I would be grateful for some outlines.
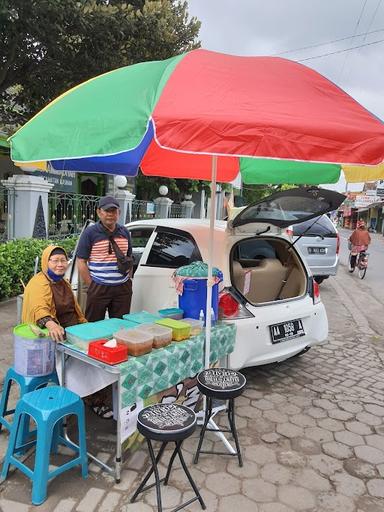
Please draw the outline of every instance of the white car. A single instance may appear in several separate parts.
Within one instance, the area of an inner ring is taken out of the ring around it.
[[[345,197],[336,192],[312,187],[280,192],[246,208],[230,222],[216,221],[214,233],[214,265],[222,270],[224,278],[221,288],[219,308],[221,320],[236,322],[237,332],[235,348],[229,359],[230,367],[234,369],[282,361],[325,341],[328,334],[328,324],[326,312],[320,298],[318,285],[314,280],[308,267],[286,232],[287,226],[309,219],[338,208]],[[132,312],[144,310],[155,313],[160,309],[178,304],[172,275],[177,268],[197,260],[207,261],[210,231],[208,220],[182,219],[153,219],[133,222],[126,225],[131,234],[133,247],[134,265]]]

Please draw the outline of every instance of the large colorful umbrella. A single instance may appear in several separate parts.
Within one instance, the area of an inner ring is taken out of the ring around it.
[[[52,102],[10,138],[12,159],[24,166],[42,161],[49,162],[57,169],[135,175],[139,166],[148,175],[211,180],[214,195],[216,180],[224,182],[233,180],[240,170],[247,183],[280,183],[290,181],[296,183],[327,183],[338,180],[341,164],[375,165],[384,161],[384,125],[341,89],[313,70],[295,62],[275,57],[239,57],[202,50],[195,50],[168,60],[142,63],[118,69],[92,79],[70,90]],[[207,355],[210,341],[210,313],[207,317]],[[209,275],[212,269],[213,235],[210,242]],[[211,302],[211,287],[207,286],[207,309]],[[212,235],[215,213],[212,207],[210,220]]]

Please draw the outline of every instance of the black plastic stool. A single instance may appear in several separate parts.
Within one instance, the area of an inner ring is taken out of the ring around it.
[[[152,464],[152,468],[148,472],[130,500],[132,504],[141,492],[156,486],[158,511],[162,512],[161,492],[160,483],[163,482],[167,485],[175,457],[178,455],[182,466],[187,477],[194,491],[196,496],[188,501],[180,505],[171,512],[175,512],[198,500],[202,508],[206,509],[205,504],[197,488],[187,467],[182,454],[181,447],[183,440],[189,437],[194,431],[196,427],[196,415],[191,409],[185,406],[177,404],[156,404],[147,407],[140,411],[137,422],[137,426],[138,430],[146,439]],[[160,479],[157,466],[160,461],[166,447],[169,442],[174,442],[176,447],[171,456],[168,466],[165,478]],[[156,457],[152,445],[152,440],[163,442]],[[145,485],[154,472],[155,479],[155,483],[145,487]]]
[[[195,455],[194,462],[196,464],[201,453],[207,454],[230,455],[237,455],[240,468],[243,464],[235,422],[234,403],[234,399],[242,394],[246,383],[246,378],[240,373],[236,371],[224,368],[210,368],[199,373],[197,377],[197,384],[201,393],[207,397],[207,401],[204,422],[201,431],[197,450]],[[203,451],[201,449],[204,437],[206,431],[221,432],[231,432],[236,446],[236,453],[232,454],[227,452]],[[228,401],[227,412],[230,429],[208,428],[209,422],[213,414],[213,407],[212,405],[213,399]]]

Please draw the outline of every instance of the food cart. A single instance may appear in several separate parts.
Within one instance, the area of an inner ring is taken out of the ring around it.
[[[92,454],[89,454],[90,458],[114,476],[117,483],[120,481],[121,466],[123,453],[127,450],[134,450],[139,444],[138,434],[136,430],[136,418],[142,408],[152,403],[176,401],[195,408],[199,399],[199,392],[196,385],[196,376],[204,367],[204,350],[205,334],[203,330],[201,333],[186,340],[178,342],[173,342],[167,346],[137,357],[130,356],[127,361],[113,365],[105,363],[88,355],[85,349],[68,343],[58,344],[57,348],[61,361],[61,385],[66,386],[66,368],[71,358],[79,360],[106,373],[114,386],[116,430],[115,463],[113,468],[109,466]],[[234,324],[222,322],[217,324],[212,328],[210,354],[210,363],[214,364],[228,355],[234,349],[236,334],[236,329]]]

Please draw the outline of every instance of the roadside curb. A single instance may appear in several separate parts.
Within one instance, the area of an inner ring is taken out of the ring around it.
[[[352,319],[356,326],[356,328],[362,336],[363,335],[375,336],[378,334],[372,330],[367,320],[363,314],[358,310],[353,302],[336,279],[329,280],[329,282],[335,291],[342,301],[343,304],[351,315]]]

